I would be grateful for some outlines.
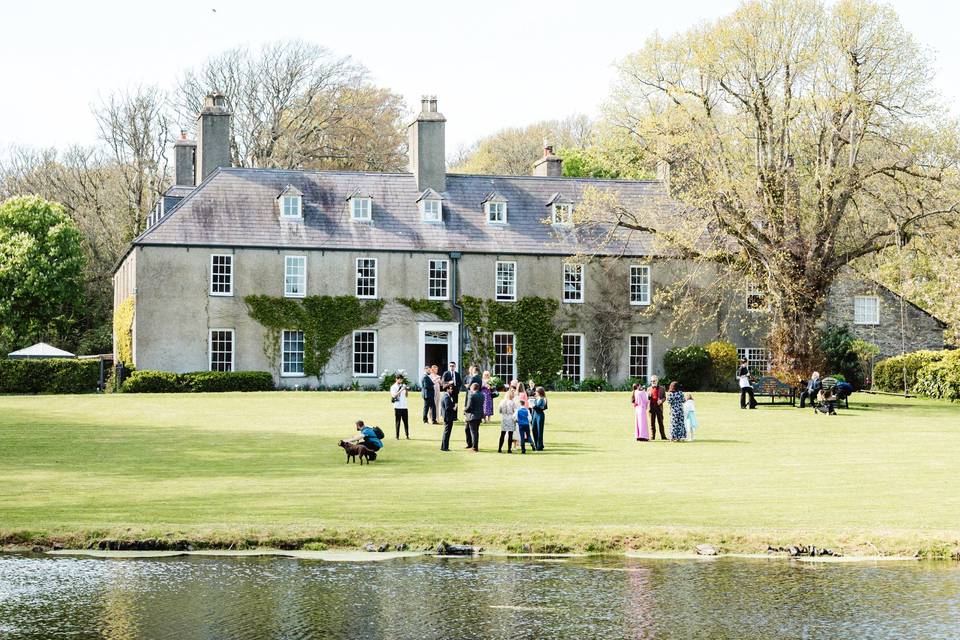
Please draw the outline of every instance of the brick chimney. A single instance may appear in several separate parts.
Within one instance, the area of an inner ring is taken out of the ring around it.
[[[543,157],[534,163],[533,168],[533,175],[544,177],[562,177],[562,158],[554,154],[553,146],[546,138],[543,143],[543,148],[544,152]]]
[[[445,117],[437,111],[437,96],[423,96],[421,103],[421,111],[416,120],[408,126],[409,146],[409,168],[416,180],[418,192],[431,188],[438,192],[445,191],[446,166],[445,161]]]
[[[195,180],[197,185],[217,168],[231,166],[230,151],[230,118],[231,114],[226,103],[226,98],[221,92],[212,92],[206,96],[204,105],[198,116],[198,140],[196,150]]]
[[[175,141],[174,146],[175,185],[180,186],[186,186],[190,187],[195,186],[195,158],[197,146],[196,142],[188,139],[185,131],[181,130],[179,139]]]

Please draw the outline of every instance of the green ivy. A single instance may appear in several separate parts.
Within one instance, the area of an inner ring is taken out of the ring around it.
[[[434,315],[439,319],[445,321],[453,321],[453,315],[448,303],[438,300],[403,298],[395,298],[397,302],[407,307],[415,313],[429,313]]]
[[[498,331],[508,331],[515,334],[517,374],[521,380],[532,378],[540,384],[551,384],[557,377],[557,372],[562,368],[562,347],[561,330],[557,325],[558,300],[536,297],[525,297],[511,303],[505,303],[464,296],[461,302],[464,312],[464,324],[472,339],[468,354],[475,362],[487,364],[493,362],[493,332]]]
[[[337,343],[353,331],[376,323],[384,304],[383,300],[362,301],[352,296],[309,296],[299,300],[261,295],[252,295],[244,298],[250,316],[267,329],[264,346],[264,353],[270,362],[275,363],[279,360],[280,332],[284,330],[301,330],[304,334],[304,371],[306,375],[321,377]]]

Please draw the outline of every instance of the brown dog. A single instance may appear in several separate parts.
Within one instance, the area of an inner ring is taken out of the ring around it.
[[[347,458],[347,463],[354,462],[359,457],[362,466],[365,458],[368,464],[371,461],[376,459],[376,453],[369,448],[361,444],[348,442],[344,440],[340,440],[338,444],[345,450]]]

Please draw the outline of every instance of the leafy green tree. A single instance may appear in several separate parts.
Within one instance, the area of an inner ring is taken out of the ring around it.
[[[82,301],[84,257],[79,230],[60,205],[36,196],[10,198],[0,206],[0,345],[20,347],[42,340],[58,342],[68,337]]]

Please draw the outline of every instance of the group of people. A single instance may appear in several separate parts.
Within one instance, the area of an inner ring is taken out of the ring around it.
[[[658,426],[661,440],[667,440],[664,428],[663,405],[666,404],[670,410],[670,440],[676,442],[693,440],[694,432],[698,425],[693,397],[690,393],[684,394],[675,380],[666,388],[660,384],[658,376],[653,375],[650,380],[650,387],[634,384],[631,400],[635,410],[635,440],[644,442],[656,439]]]
[[[466,395],[463,410],[465,429],[466,448],[475,452],[479,450],[479,428],[481,423],[490,422],[494,412],[494,401],[500,394],[489,371],[479,372],[476,366],[469,367],[466,379],[461,376],[455,362],[450,362],[447,370],[440,376],[437,365],[425,366],[420,386],[423,403],[422,419],[424,424],[443,424],[440,450],[448,451],[453,424],[458,420],[460,391],[464,388]],[[530,381],[526,387],[514,379],[504,391],[504,397],[497,408],[501,418],[500,453],[506,440],[508,454],[517,446],[526,454],[527,444],[534,451],[543,451],[543,432],[548,405],[544,388]],[[408,401],[409,389],[402,375],[397,375],[390,389],[391,401],[394,407],[396,438],[399,439],[402,424],[405,437],[409,440],[409,410]]]

